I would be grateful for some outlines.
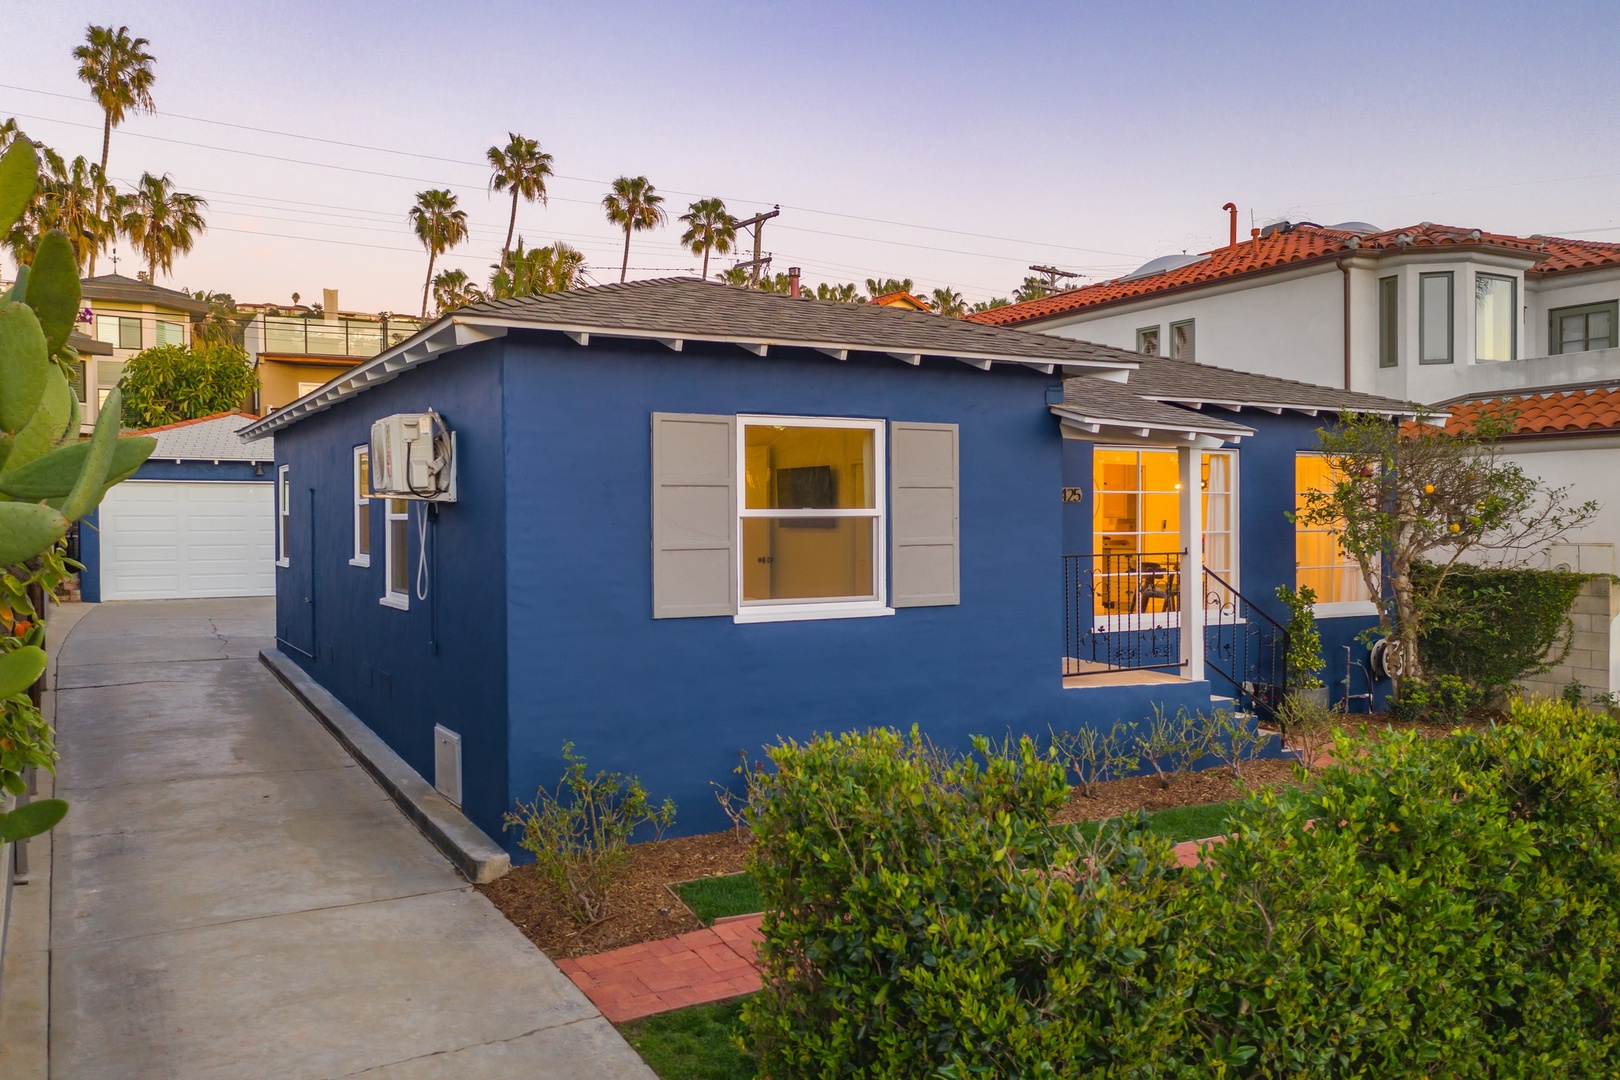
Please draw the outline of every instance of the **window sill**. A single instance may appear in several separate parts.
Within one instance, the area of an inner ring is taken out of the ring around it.
[[[288,568],[290,565],[290,561],[286,559],[278,559],[275,563],[276,566],[280,568]]]
[[[1313,614],[1318,618],[1329,618],[1359,616],[1378,616],[1378,606],[1371,601],[1349,601],[1344,602],[1318,603],[1312,606]]]
[[[749,608],[742,609],[734,617],[734,623],[742,624],[873,617],[895,615],[895,609],[876,602],[805,604]]]
[[[350,558],[348,562],[350,566],[366,568],[369,568],[370,564],[369,555]]]
[[[390,594],[382,596],[378,601],[380,605],[398,610],[404,611],[409,609],[409,602],[407,597],[395,594]]]

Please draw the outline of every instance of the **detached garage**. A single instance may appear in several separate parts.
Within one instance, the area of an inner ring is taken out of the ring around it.
[[[230,412],[140,432],[157,438],[157,449],[135,476],[110,490],[95,514],[85,519],[80,529],[81,595],[87,601],[274,595],[273,449],[268,440],[247,444],[236,433],[256,419],[248,414]]]

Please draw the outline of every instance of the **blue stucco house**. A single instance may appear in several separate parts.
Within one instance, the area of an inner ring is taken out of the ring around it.
[[[1300,485],[1322,482],[1312,434],[1335,411],[1404,412],[1396,402],[908,311],[765,294],[691,279],[667,279],[493,302],[462,309],[242,432],[275,438],[277,646],[515,855],[501,815],[559,777],[566,740],[595,767],[626,770],[678,804],[680,833],[724,826],[711,786],[774,741],[873,725],[919,726],[939,742],[964,746],[970,734],[1040,734],[1234,698],[1261,706],[1280,678],[1276,641],[1261,633],[1280,613],[1276,585],[1317,584],[1331,679],[1344,678],[1343,649],[1373,616],[1330,535],[1297,534],[1286,517]],[[432,413],[442,424],[422,436],[454,486],[454,501],[375,496],[374,421]],[[459,772],[447,774],[442,746],[459,743]]]

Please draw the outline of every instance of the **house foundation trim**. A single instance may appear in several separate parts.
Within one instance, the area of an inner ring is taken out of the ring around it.
[[[278,649],[266,649],[259,652],[260,660],[355,758],[406,815],[471,883],[480,884],[497,880],[510,869],[510,856],[447,800],[340,701]]]

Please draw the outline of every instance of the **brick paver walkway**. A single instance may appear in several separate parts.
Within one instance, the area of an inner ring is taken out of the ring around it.
[[[557,965],[610,1021],[619,1023],[696,1004],[714,1002],[754,992],[762,984],[755,960],[762,914],[752,914],[717,920],[712,928],[578,958],[559,960]]]

